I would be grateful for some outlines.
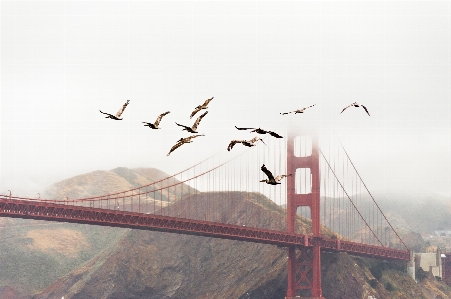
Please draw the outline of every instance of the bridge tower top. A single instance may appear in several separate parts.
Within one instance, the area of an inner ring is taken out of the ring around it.
[[[287,178],[287,195],[288,231],[292,233],[296,233],[296,212],[298,207],[306,206],[310,208],[312,224],[312,233],[315,237],[320,235],[320,175],[319,160],[318,131],[315,129],[300,129],[290,128],[288,132],[287,151],[287,173],[293,174]],[[308,184],[301,187],[301,179],[302,175],[309,176],[303,180]]]

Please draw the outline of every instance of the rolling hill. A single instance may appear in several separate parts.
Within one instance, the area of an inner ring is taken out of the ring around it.
[[[270,245],[143,230],[134,230],[18,219],[0,218],[0,268],[0,299],[9,298],[82,298],[236,298],[282,299],[286,296],[286,249]],[[322,253],[323,294],[327,299],[344,298],[366,298],[372,294],[379,299],[398,298],[430,298],[435,295],[450,299],[451,288],[430,278],[416,284],[405,272],[405,263],[393,263],[350,256],[345,253]],[[134,169],[118,168],[110,171],[97,171],[65,180],[51,186],[48,190],[48,195],[60,199],[70,193],[71,198],[91,196],[122,191],[158,180],[168,175],[156,169]],[[259,193],[235,192],[226,195],[234,204],[225,210],[221,204],[225,199],[223,192],[209,193],[209,213],[226,220],[239,221],[250,207],[259,210],[262,215],[270,214],[276,217],[256,219],[262,227],[271,225],[270,221],[281,221],[284,210]],[[178,205],[191,213],[184,202],[189,199],[200,203],[207,198],[205,193],[191,194],[170,194],[166,200],[172,207]],[[306,224],[310,221],[298,218]],[[333,234],[325,229],[324,234]]]

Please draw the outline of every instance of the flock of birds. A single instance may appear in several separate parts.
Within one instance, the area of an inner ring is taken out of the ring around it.
[[[197,129],[201,120],[207,115],[208,111],[206,111],[198,117],[192,126],[187,126],[176,123],[177,126],[183,127],[183,129],[190,133],[195,134],[185,138],[180,138],[172,147],[167,155],[168,156],[175,150],[184,144],[193,142],[192,139],[206,135],[198,134]],[[279,182],[285,177],[291,176],[293,174],[285,174],[274,177],[272,173],[268,170],[264,164],[260,167],[268,178],[260,181],[272,185],[282,184]],[[230,151],[238,142],[248,147],[256,146],[257,141],[265,142],[259,137],[257,136],[249,140],[232,140],[226,149]],[[259,128],[241,128],[234,126],[238,130],[251,130],[250,133],[264,134],[268,134],[276,138],[282,138],[284,137],[272,131],[266,130]],[[103,114],[108,115],[104,118],[109,118],[115,120],[122,120],[121,116],[130,101],[128,99],[115,115],[100,111]],[[158,116],[154,123],[148,122],[141,122],[146,126],[152,129],[160,129],[159,124],[164,116],[170,113],[170,111],[166,111]],[[202,105],[199,105],[191,112],[190,119],[200,111],[208,108],[208,104],[215,98],[213,96],[205,101]],[[355,102],[342,109],[341,114],[349,107],[362,107],[368,115],[370,115],[367,108],[363,105],[362,105]],[[304,108],[289,112],[279,113],[282,115],[293,113],[295,114],[302,113],[307,109],[315,106],[316,104]]]

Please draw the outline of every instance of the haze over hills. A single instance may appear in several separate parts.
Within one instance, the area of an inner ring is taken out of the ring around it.
[[[98,196],[128,190],[153,183],[155,189],[161,188],[179,182],[174,178],[164,179],[171,176],[155,168],[137,168],[132,170],[124,167],[119,167],[108,171],[96,171],[76,176],[51,185],[45,192],[45,198],[54,199],[65,199],[66,195],[70,199]],[[167,198],[164,193],[165,201],[172,201],[176,198],[174,193]],[[183,183],[184,190],[189,193],[193,188]]]
[[[413,195],[397,193],[392,194],[380,194],[376,198],[382,210],[391,214],[390,220],[393,221],[393,225],[396,227],[408,229],[421,233],[431,234],[436,230],[451,230],[451,202],[449,197],[445,196],[428,194],[420,195]]]
[[[175,298],[284,298],[286,290],[286,249],[275,246],[236,241],[149,231],[5,218],[0,218],[1,241],[0,262],[2,269],[0,276],[0,298],[72,298]],[[323,253],[323,292],[326,298],[360,298],[371,295],[384,299],[391,298],[430,298],[431,293],[448,299],[446,294],[451,292],[446,286],[433,280],[427,281],[428,285],[417,284],[403,272],[403,265],[386,263],[376,260],[351,257],[344,253],[337,254]],[[68,179],[52,185],[47,192],[54,198],[61,198],[69,194],[75,198],[118,192],[159,180],[169,175],[155,169],[137,169],[117,168],[110,171],[97,171]],[[236,192],[229,193],[234,204],[227,210],[217,208],[225,198],[222,192],[209,194],[210,202],[209,211],[226,220],[234,221],[246,216],[246,212],[249,207],[260,210],[262,215],[283,215],[283,208],[276,205],[266,197],[258,193]],[[184,201],[190,198],[201,203],[207,194],[201,193],[186,196],[182,194],[169,194],[168,201],[185,208],[189,211]],[[280,221],[275,217],[267,218],[258,219],[262,226],[270,225],[270,221]],[[300,219],[306,228],[309,222]],[[379,276],[374,269],[382,269]],[[387,289],[387,282],[395,287]]]

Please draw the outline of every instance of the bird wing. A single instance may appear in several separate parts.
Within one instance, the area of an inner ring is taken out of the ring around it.
[[[275,177],[275,181],[278,182],[283,178],[286,177],[291,176],[291,174],[287,175],[279,175]]]
[[[205,136],[204,134],[200,134],[198,135],[193,135],[185,138],[181,138],[176,142],[189,143],[191,139],[201,136]]]
[[[185,143],[187,143],[183,141],[183,140],[181,141],[180,141],[177,143],[172,147],[167,155],[168,157],[172,151],[173,152],[176,148],[177,149],[178,148]]]
[[[264,141],[259,137],[257,136],[252,139],[248,141],[247,142],[251,144],[253,144],[258,141],[260,140],[261,141],[266,145],[266,143],[264,143]]]
[[[199,112],[202,108],[199,106],[195,108],[195,111],[194,109],[190,116],[191,119],[197,112]]]
[[[106,118],[110,118],[114,120],[122,120],[122,118],[118,118],[117,116],[107,113],[105,113],[99,110],[101,113],[108,115]]]
[[[105,115],[114,116],[108,113],[102,112],[103,111],[99,110],[102,114],[107,114]]]
[[[367,109],[364,105],[361,105],[369,116],[370,116],[370,115]]]
[[[235,126],[235,128],[239,130],[244,130],[255,129],[257,128],[239,128]]]
[[[269,134],[274,137],[278,138],[282,138],[284,137],[274,132],[270,131],[268,131]]]
[[[263,164],[261,168],[262,171],[267,175],[269,180],[274,180],[273,174],[268,170],[264,164]]]
[[[346,107],[342,109],[344,110],[341,111],[341,113],[347,109],[348,108],[352,106],[354,104],[351,104]]]
[[[300,113],[302,113],[307,109],[316,105],[316,104],[312,105],[311,105],[307,107],[301,108],[303,109],[298,109],[294,111],[282,113],[279,113],[283,115],[287,114],[292,113],[294,112],[295,114]]]
[[[232,140],[229,144],[227,150],[229,151],[233,148],[236,143],[242,143],[246,141],[243,140]]]
[[[194,135],[184,138],[185,141],[189,141],[194,138],[201,136],[206,136],[204,134],[200,134],[198,135]]]
[[[167,111],[167,112],[160,114],[157,118],[154,124],[156,126],[158,126],[163,116],[164,116],[170,113],[170,111]]]
[[[127,100],[127,101],[119,110],[116,114],[116,117],[120,117],[123,112],[129,103],[129,100]]]
[[[208,112],[207,110],[205,113],[204,113],[200,116],[199,116],[191,128],[195,131],[196,131],[197,127],[202,119]]]
[[[214,97],[211,98],[206,100],[201,106],[204,108],[206,108],[209,103]]]
[[[193,112],[191,113],[190,118],[191,118],[198,112],[203,109],[206,109],[208,104],[209,104],[209,102],[215,97],[211,97],[213,98],[208,99],[201,105],[197,106]]]
[[[190,129],[190,127],[183,125],[179,124],[175,122],[177,125],[183,127],[187,129]]]
[[[314,107],[316,104],[312,105],[311,105],[307,107],[302,108],[302,109],[294,111],[297,113],[302,113],[307,109],[311,107]]]
[[[254,132],[258,133],[259,134],[265,134],[269,132],[269,131],[264,130],[260,128],[257,128],[253,130],[252,129],[251,133]]]

